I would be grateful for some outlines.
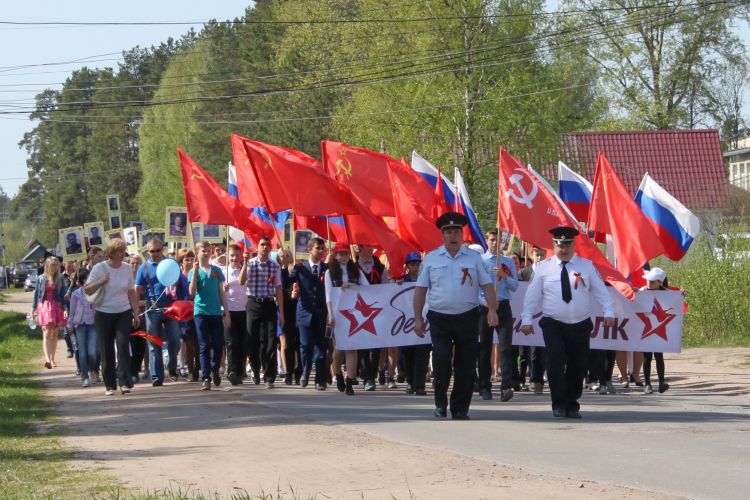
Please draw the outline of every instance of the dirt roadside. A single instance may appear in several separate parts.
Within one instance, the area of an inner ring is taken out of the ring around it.
[[[151,490],[177,486],[228,496],[241,489],[253,494],[269,493],[287,498],[497,498],[643,498],[644,491],[607,484],[561,477],[536,475],[508,465],[492,463],[462,455],[395,442],[337,425],[323,425],[253,402],[246,391],[213,390],[208,394],[197,390],[196,384],[179,382],[159,388],[138,384],[131,395],[106,398],[101,387],[80,388],[73,361],[65,357],[64,342],[59,343],[60,368],[39,372],[57,406],[61,424],[70,433],[64,443],[82,451],[71,467],[106,468],[126,485]],[[667,357],[671,379],[682,385],[708,388],[744,398],[748,397],[747,371],[750,366],[750,349],[698,349]],[[30,299],[23,294],[12,294],[2,309],[28,311]],[[322,393],[318,404],[338,395]],[[673,498],[660,493],[646,493],[652,498]],[[292,387],[278,387],[278,391],[305,391]],[[743,375],[742,384],[735,375]]]

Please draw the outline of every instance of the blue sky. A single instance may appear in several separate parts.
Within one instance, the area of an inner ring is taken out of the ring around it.
[[[6,104],[10,101],[24,100],[33,103],[34,96],[44,88],[61,88],[61,83],[75,69],[82,67],[83,63],[11,69],[23,65],[68,61],[89,58],[88,67],[114,67],[120,59],[121,52],[137,46],[146,47],[159,44],[170,36],[176,38],[189,29],[190,25],[154,26],[60,27],[56,26],[40,27],[0,25],[0,45],[2,52],[0,59],[0,101]],[[3,2],[0,21],[69,21],[84,22],[195,21],[194,30],[199,31],[204,22],[213,18],[220,20],[232,19],[243,15],[251,0],[130,0],[126,2],[114,2],[107,0],[23,0]],[[26,152],[16,146],[24,134],[35,126],[27,117],[16,115],[0,115],[0,185],[5,193],[14,195],[27,176]]]
[[[22,101],[26,104],[33,104],[34,96],[45,88],[59,88],[70,72],[85,65],[92,67],[115,67],[121,52],[137,46],[146,47],[159,44],[170,36],[176,38],[189,29],[191,25],[153,26],[87,26],[71,27],[49,26],[14,26],[0,25],[0,45],[2,52],[0,59],[0,107],[6,107],[10,101]],[[24,0],[4,3],[0,20],[21,22],[66,21],[89,22],[126,21],[130,22],[147,21],[154,22],[179,21],[194,22],[193,27],[197,32],[208,19],[226,20],[241,16],[251,0],[131,0],[127,2],[115,2],[104,0]],[[0,185],[5,193],[14,195],[27,176],[26,153],[17,146],[24,133],[32,129],[35,124],[22,115],[0,115]],[[744,24],[737,29],[746,45],[750,39],[750,32]],[[15,68],[24,65],[34,65],[86,59],[86,62]],[[551,10],[559,4],[556,0],[548,0],[546,9]],[[745,115],[750,103],[746,102]]]

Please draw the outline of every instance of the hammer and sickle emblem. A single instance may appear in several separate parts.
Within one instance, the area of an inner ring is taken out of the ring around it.
[[[535,182],[531,181],[531,191],[527,192],[522,184],[522,180],[529,177],[523,169],[517,168],[516,170],[524,173],[516,173],[512,175],[509,180],[510,182],[515,188],[511,187],[505,194],[519,203],[526,205],[529,209],[533,208],[533,202],[538,192],[538,187]]]
[[[193,170],[199,173],[195,173],[191,174],[191,180],[197,180],[195,179],[205,180],[203,176],[201,174],[200,176],[200,171],[195,167],[193,167]]]
[[[260,153],[263,157],[265,159],[265,163],[264,167],[270,169],[272,169],[272,160],[269,154],[266,150],[262,149],[261,148]]]
[[[351,163],[345,156],[345,151],[341,149],[340,154],[343,157],[336,161],[336,175],[344,175],[349,178],[352,176],[352,167]]]

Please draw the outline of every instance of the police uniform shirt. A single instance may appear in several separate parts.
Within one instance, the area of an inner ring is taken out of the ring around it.
[[[543,315],[567,324],[573,324],[581,322],[591,317],[591,306],[590,301],[591,295],[601,305],[605,317],[614,317],[613,302],[598,272],[590,260],[577,256],[572,257],[566,266],[568,273],[572,295],[572,299],[568,304],[562,300],[561,281],[562,263],[558,257],[554,256],[537,264],[525,296],[522,316],[522,325],[532,325],[533,315],[541,311]]]
[[[420,268],[416,286],[428,288],[427,299],[429,310],[446,314],[460,314],[479,306],[480,302],[479,293],[480,287],[492,283],[492,279],[488,273],[480,254],[465,247],[461,246],[455,256],[451,256],[444,245],[427,254]]]
[[[497,291],[497,300],[510,300],[511,296],[511,292],[517,290],[519,282],[515,262],[510,258],[501,254],[498,265],[497,263],[498,260],[496,255],[489,251],[482,255],[485,268],[493,281],[493,286]],[[500,280],[497,279],[495,272],[496,267],[500,268],[506,273],[507,277]],[[486,303],[483,292],[482,293],[482,304]]]

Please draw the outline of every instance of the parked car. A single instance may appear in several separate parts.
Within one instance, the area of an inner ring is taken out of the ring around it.
[[[24,286],[27,277],[31,272],[36,270],[36,263],[32,261],[26,261],[17,263],[14,268],[13,283],[16,288],[20,288]]]
[[[38,276],[38,272],[37,269],[33,269],[28,275],[25,280],[24,285],[24,291],[31,291],[35,290],[36,285]]]

